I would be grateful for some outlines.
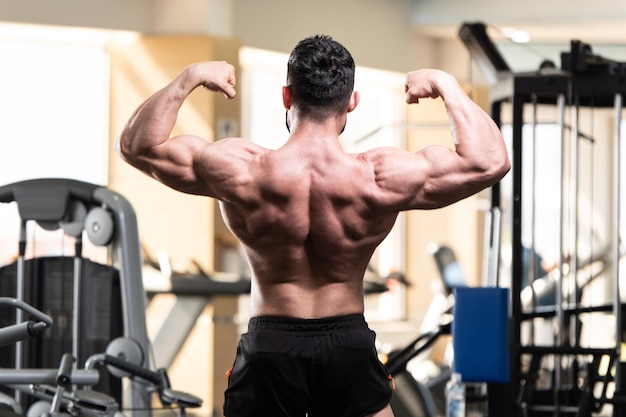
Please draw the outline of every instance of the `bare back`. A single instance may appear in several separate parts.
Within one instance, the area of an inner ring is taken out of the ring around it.
[[[259,189],[260,201],[247,205],[221,202],[222,213],[232,231],[244,246],[253,274],[252,315],[276,315],[312,318],[363,312],[363,276],[372,253],[392,228],[398,213],[382,213],[371,195],[373,176],[369,164],[360,157],[346,154],[337,147],[328,148],[317,144],[289,143],[281,149],[257,156],[249,168]]]

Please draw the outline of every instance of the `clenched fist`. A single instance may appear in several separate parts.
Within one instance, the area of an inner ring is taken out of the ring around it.
[[[449,74],[443,71],[434,69],[420,69],[407,74],[405,83],[406,101],[408,103],[418,103],[420,98],[438,98],[444,90],[447,83],[452,83],[457,84],[456,80]]]

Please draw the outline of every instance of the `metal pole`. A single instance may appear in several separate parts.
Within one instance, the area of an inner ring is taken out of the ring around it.
[[[18,256],[16,267],[16,298],[19,300],[24,301],[25,295],[24,280],[25,282],[25,256],[27,241],[27,221],[22,219],[20,224]],[[18,341],[15,345],[15,369],[18,370],[22,368],[23,354],[23,341]],[[24,314],[19,308],[16,312],[16,323],[21,323],[24,318]],[[16,390],[14,393],[14,398],[17,404],[21,404],[21,392]]]
[[[615,317],[616,353],[618,359],[615,372],[615,392],[620,394],[622,390],[620,365],[622,361],[621,354],[621,340],[622,328],[621,305],[620,282],[620,270],[619,266],[620,256],[620,237],[621,215],[621,158],[622,147],[621,144],[621,124],[623,103],[621,93],[616,93],[614,100],[614,105],[615,115],[613,165],[614,176],[613,181],[613,199],[614,203],[613,218],[613,231],[612,254],[613,306],[613,313]]]
[[[564,321],[564,315],[562,307],[563,299],[563,275],[564,251],[565,241],[564,237],[565,223],[565,212],[564,202],[567,198],[567,191],[566,182],[568,165],[565,150],[567,146],[565,134],[565,96],[561,94],[557,97],[558,123],[560,129],[561,145],[561,190],[559,231],[560,241],[560,256],[558,274],[558,281],[555,304],[557,324],[555,328],[555,338],[559,346],[562,345],[562,336],[561,331]],[[553,387],[554,393],[555,415],[558,416],[560,412],[560,401],[558,393],[562,384],[561,372],[562,370],[560,358],[555,355],[554,362],[554,380]]]
[[[535,242],[535,234],[536,224],[535,217],[537,209],[537,199],[536,192],[537,188],[536,184],[537,170],[537,117],[538,111],[537,94],[532,94],[532,104],[533,108],[532,115],[532,167],[531,171],[532,203],[530,207],[529,220],[531,232],[527,258],[527,263],[526,270],[528,274],[527,280],[532,292],[532,300],[531,304],[533,311],[536,306],[536,296],[533,284],[537,278],[535,273],[536,269]],[[530,344],[535,345],[534,319],[530,324]]]
[[[578,313],[567,318],[563,312],[564,309],[576,303],[578,299],[578,287],[577,276],[578,272],[579,206],[580,171],[579,166],[579,105],[579,96],[575,96],[571,108],[571,130],[569,138],[569,175],[566,180],[569,191],[566,201],[568,205],[564,208],[569,214],[566,222],[567,244],[569,259],[569,267],[567,273],[569,285],[565,286],[563,275],[559,283],[559,292],[562,300],[558,303],[559,318],[558,323],[559,334],[558,341],[559,346],[576,346],[580,342],[576,340],[578,333]],[[570,389],[575,385],[575,377],[571,364],[576,360],[569,356],[565,356],[558,362],[559,372],[557,392]]]
[[[483,265],[482,285],[487,286],[491,286],[495,287],[500,286],[499,274],[500,248],[501,218],[501,190],[500,183],[495,183],[491,189],[491,207],[485,218]],[[491,103],[491,116],[495,123],[501,128],[501,103]]]
[[[76,239],[75,250],[75,254],[73,262],[73,303],[72,326],[72,354],[76,361],[80,361],[82,359],[80,355],[80,321],[81,314],[82,272],[82,236],[77,236]],[[72,364],[75,368],[75,363]]]
[[[516,95],[513,99],[513,128],[512,137],[513,181],[513,206],[511,240],[512,254],[511,308],[513,323],[511,334],[511,356],[512,360],[511,375],[511,380],[515,385],[520,377],[522,361],[521,352],[521,317],[522,313],[521,302],[521,274],[523,269],[522,260],[521,230],[522,216],[522,201],[523,195],[522,182],[523,170],[522,161],[523,147],[522,134],[524,122],[523,114],[525,99],[522,95]],[[517,395],[520,388],[516,388],[515,397]],[[490,412],[489,415],[507,415],[505,414],[494,414]]]

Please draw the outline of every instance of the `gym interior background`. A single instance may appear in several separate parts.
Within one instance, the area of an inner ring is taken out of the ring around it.
[[[626,42],[619,37],[620,15],[626,18],[626,6],[615,0],[599,11],[567,2],[526,2],[523,10],[506,0],[499,6],[489,2],[417,0],[320,0],[316,2],[268,0],[187,0],[97,1],[63,0],[52,2],[26,0],[0,3],[0,100],[2,141],[0,147],[0,185],[33,178],[57,177],[69,178],[107,186],[127,197],[136,211],[143,252],[158,263],[161,270],[146,266],[144,282],[157,281],[169,271],[216,271],[228,273],[224,279],[245,277],[246,269],[235,241],[227,232],[212,201],[171,191],[127,166],[114,154],[113,143],[132,110],[186,65],[199,60],[228,60],[238,68],[238,99],[227,102],[217,95],[194,94],[180,117],[181,128],[215,140],[241,135],[268,147],[279,146],[286,137],[280,91],[284,78],[287,54],[299,39],[317,33],[329,34],[348,47],[358,64],[357,89],[363,94],[359,109],[350,115],[343,139],[346,148],[354,151],[376,145],[395,145],[414,151],[431,142],[450,144],[445,110],[439,101],[406,107],[403,102],[404,73],[422,67],[440,68],[456,76],[476,101],[488,109],[493,85],[456,34],[465,21],[484,21],[502,28],[517,25],[531,34],[530,44],[513,43],[501,29],[497,43],[514,72],[535,71],[546,58],[560,64],[560,53],[569,50],[572,38],[591,43],[595,53],[626,61]],[[404,214],[371,263],[380,276],[402,271],[411,286],[393,285],[388,292],[366,296],[368,318],[380,337],[382,351],[408,344],[423,328],[429,307],[443,290],[439,271],[433,257],[432,244],[452,247],[470,285],[483,284],[486,224],[492,203],[489,191],[440,210]],[[203,297],[199,316],[173,357],[162,358],[178,388],[203,398],[202,416],[220,409],[225,382],[223,375],[231,363],[241,325],[246,322],[246,296]],[[587,109],[580,113],[581,128],[598,140],[586,142],[577,163],[582,181],[579,208],[587,221],[574,224],[586,252],[609,244],[611,227],[600,220],[612,217],[611,172],[598,167],[614,166],[612,142],[597,138],[614,137],[614,113]],[[540,157],[523,158],[524,167],[548,166],[525,192],[534,197],[523,202],[541,201],[533,228],[524,235],[548,260],[561,261],[561,233],[552,220],[561,215],[563,201],[550,198],[562,177],[560,135],[557,110],[551,106],[541,109],[535,135],[546,139],[535,146]],[[0,266],[12,262],[17,232],[12,213],[0,206]],[[154,338],[176,302],[174,295],[158,294],[148,305],[148,327]],[[65,250],[54,236],[38,241],[37,255]],[[611,339],[611,324],[599,320],[598,332],[579,337]],[[443,362],[447,344],[443,337],[430,355]],[[610,299],[613,288],[602,284],[592,296]],[[502,183],[503,201],[513,201],[514,185]],[[503,116],[503,132],[511,139],[511,120]],[[503,269],[513,261],[505,258]]]

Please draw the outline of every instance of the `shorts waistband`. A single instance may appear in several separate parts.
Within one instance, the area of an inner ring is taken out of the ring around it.
[[[310,319],[276,316],[259,316],[250,318],[248,325],[248,330],[268,329],[277,330],[299,331],[314,332],[339,330],[352,329],[364,326],[368,327],[363,314],[351,314],[347,315]]]

